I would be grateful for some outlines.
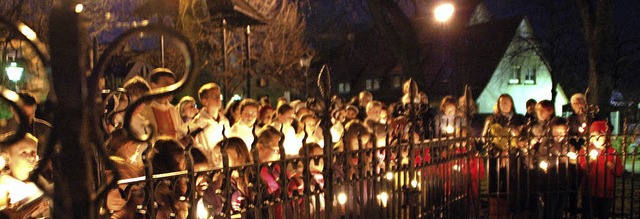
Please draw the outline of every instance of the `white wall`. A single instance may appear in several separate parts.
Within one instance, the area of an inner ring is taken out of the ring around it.
[[[516,35],[512,41],[493,75],[487,85],[483,90],[477,100],[480,113],[492,113],[493,109],[498,97],[504,93],[510,94],[513,98],[517,113],[523,114],[527,112],[525,104],[528,99],[534,99],[538,101],[547,99],[551,101],[551,90],[552,84],[551,75],[548,68],[543,63],[541,57],[537,55],[531,44],[521,38],[522,37],[530,36],[530,26],[525,18],[522,22]],[[555,107],[556,113],[559,117],[562,113],[562,105],[567,104],[568,100],[561,86],[558,86]],[[536,80],[534,85],[523,84],[526,70],[536,68]],[[509,84],[509,80],[517,68],[514,66],[520,66],[521,71],[520,76],[520,84]]]

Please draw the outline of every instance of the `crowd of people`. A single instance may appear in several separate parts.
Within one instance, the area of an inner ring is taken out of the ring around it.
[[[192,144],[191,154],[196,172],[225,167],[234,167],[255,163],[268,163],[299,156],[323,156],[326,146],[337,153],[387,147],[404,143],[447,137],[466,137],[474,135],[471,121],[478,111],[473,100],[464,96],[457,98],[450,96],[443,98],[438,109],[431,107],[427,97],[412,80],[403,85],[403,95],[398,102],[388,104],[375,100],[371,92],[363,91],[348,101],[334,95],[329,106],[314,98],[290,101],[280,97],[273,106],[267,96],[258,100],[247,98],[230,102],[224,107],[222,102],[221,88],[215,83],[205,83],[193,96],[184,96],[175,107],[171,102],[174,96],[167,95],[142,104],[135,109],[129,125],[130,132],[124,129],[124,110],[152,89],[164,87],[175,83],[177,77],[170,69],[158,68],[151,72],[148,80],[138,77],[132,78],[122,85],[127,94],[117,96],[109,113],[105,114],[108,136],[106,147],[122,178],[132,178],[145,175],[145,161],[142,157],[149,157],[153,174],[176,172],[187,169],[186,145]],[[453,153],[481,152],[494,155],[488,157],[489,191],[496,206],[509,206],[502,216],[535,213],[544,218],[560,218],[565,213],[578,214],[576,196],[568,193],[541,193],[531,188],[546,187],[545,191],[576,191],[583,188],[582,214],[608,218],[612,200],[614,178],[622,174],[621,162],[609,145],[610,127],[603,121],[595,121],[589,116],[585,96],[577,93],[570,98],[574,113],[566,119],[555,115],[553,104],[550,100],[528,100],[526,116],[516,113],[513,98],[508,94],[503,94],[497,99],[493,115],[488,116],[477,141],[451,145]],[[217,192],[223,185],[224,179],[219,175],[198,178],[198,192],[203,197],[200,201],[211,209],[211,213],[240,213],[259,195],[262,200],[275,200],[285,192],[302,194],[305,187],[300,167],[262,166],[259,172],[234,171],[229,182],[231,187],[231,206],[226,205],[227,199]],[[26,175],[34,168],[52,125],[35,117],[36,100],[25,93],[20,95],[25,103],[23,107],[29,118],[29,133],[22,141],[2,148],[3,163],[0,178],[0,209],[9,209],[25,199],[6,184],[19,182],[39,194]],[[390,167],[371,165],[376,158],[382,163],[389,157],[398,165],[419,164],[441,154],[427,149],[409,159],[407,151],[388,155],[380,150],[365,156],[336,160],[324,157],[323,162],[311,162],[309,172],[312,176],[308,186],[320,189],[324,187],[324,162],[334,162],[332,173],[335,178],[350,178],[362,171],[379,173]],[[137,208],[142,198],[141,192],[122,185],[108,193],[106,204],[112,218],[139,218]],[[186,217],[188,205],[179,198],[185,193],[184,188],[175,189],[170,185],[160,185],[155,188],[155,199],[158,204],[157,218]],[[477,199],[479,181],[486,174],[482,158],[477,158],[470,164],[473,197]],[[273,215],[277,217],[294,212],[286,210],[299,202],[276,205]],[[330,112],[330,131],[325,133],[321,126],[321,114]],[[7,135],[17,127],[18,119],[11,118],[3,130]],[[136,141],[136,136],[151,135],[153,139],[147,142]],[[548,177],[529,180],[525,173]],[[599,203],[600,207],[591,209],[590,203]],[[324,202],[313,201],[314,205],[325,206]],[[518,152],[536,156],[515,156]],[[40,209],[32,214],[46,214]],[[368,207],[363,204],[357,208],[364,210]],[[288,183],[279,183],[284,176]],[[315,212],[325,207],[313,207]]]

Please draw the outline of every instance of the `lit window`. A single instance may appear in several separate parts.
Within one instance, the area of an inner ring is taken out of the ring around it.
[[[351,89],[350,84],[351,83],[339,83],[338,88],[339,93],[349,93]]]
[[[535,68],[528,70],[525,75],[524,84],[531,85],[537,84],[536,83],[536,73],[537,69]]]
[[[373,90],[379,90],[380,88],[380,80],[381,79],[377,78],[373,80],[373,87],[372,85]]]
[[[393,88],[400,88],[402,85],[402,81],[400,76],[394,76],[393,79]]]
[[[513,71],[511,72],[510,77],[508,83],[509,84],[511,85],[520,84],[520,71],[521,67],[518,65],[513,67]]]

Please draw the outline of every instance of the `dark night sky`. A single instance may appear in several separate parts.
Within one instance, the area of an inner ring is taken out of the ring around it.
[[[528,17],[536,34],[537,40],[547,41],[564,46],[560,51],[554,51],[555,61],[570,63],[571,67],[567,68],[564,73],[566,79],[573,82],[578,81],[572,88],[565,88],[569,93],[583,91],[587,86],[586,76],[587,68],[586,49],[581,29],[581,19],[575,7],[575,1],[569,0],[491,0],[485,2],[494,19],[501,19],[513,16],[524,15]],[[347,34],[352,33],[356,34],[372,26],[365,1],[312,0],[307,8],[310,12],[307,16],[310,41],[319,53],[327,55],[326,59],[340,59],[334,53],[349,43],[347,39]],[[614,85],[624,91],[635,91],[634,86],[640,83],[640,75],[637,71],[640,67],[640,27],[640,0],[617,0],[614,5],[612,35],[617,43],[624,42],[624,45],[617,47],[613,44],[610,48],[620,48],[615,52],[619,65],[612,70],[617,81]],[[467,2],[470,0],[458,0],[454,2]],[[571,56],[571,60],[564,59]]]

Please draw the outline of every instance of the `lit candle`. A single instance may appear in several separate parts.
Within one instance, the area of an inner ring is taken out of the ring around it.
[[[460,168],[457,164],[453,166],[453,170],[458,171],[460,171]]]
[[[600,153],[596,150],[594,149],[590,151],[589,155],[591,159],[596,159],[599,154]]]
[[[377,194],[377,198],[380,202],[382,206],[382,207],[386,207],[387,206],[387,202],[389,197],[387,193],[385,192],[383,192],[378,195]]]
[[[582,123],[582,124],[578,129],[580,133],[583,133],[585,131],[586,127],[586,123]]]
[[[387,172],[385,176],[386,179],[390,181],[393,179],[393,173],[391,172]]]
[[[413,179],[411,182],[411,186],[414,188],[416,188],[418,185],[418,183],[416,179]]]
[[[342,193],[341,192],[338,196],[338,202],[340,205],[344,205],[346,203],[347,199],[347,198],[346,194]]]
[[[572,160],[578,159],[577,158],[577,154],[574,152],[568,152],[567,155],[568,158]]]
[[[542,170],[546,172],[548,168],[549,165],[548,162],[544,161],[541,161],[539,165],[539,166]]]
[[[455,129],[454,128],[453,126],[449,125],[446,127],[446,132],[449,134],[453,133]]]
[[[204,205],[203,200],[202,198],[198,201],[197,206],[197,218],[200,219],[206,219],[208,215],[208,212]]]

